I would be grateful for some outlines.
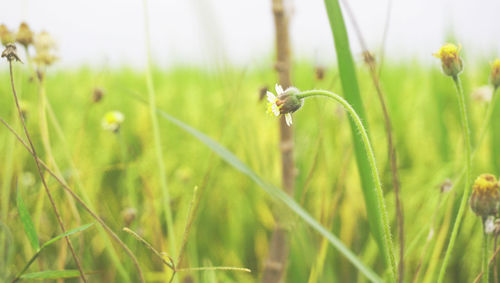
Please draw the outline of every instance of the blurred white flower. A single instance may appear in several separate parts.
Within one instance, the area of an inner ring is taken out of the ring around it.
[[[284,91],[280,84],[275,84],[276,95],[268,91],[267,92],[268,106],[267,113],[271,113],[275,116],[279,116],[280,114],[284,114],[287,126],[291,126],[293,122],[292,119],[291,113],[295,111],[302,106],[302,101],[298,101],[293,105],[293,109],[288,109],[291,107],[287,103],[293,95],[295,93],[299,91],[295,88],[291,87]]]
[[[495,229],[495,221],[494,216],[489,216],[486,220],[484,226],[485,231],[483,231],[487,234],[491,234]]]
[[[124,120],[124,116],[121,112],[117,111],[111,111],[106,113],[102,121],[102,125],[103,129],[108,130],[106,131],[118,132],[120,128],[120,127]]]
[[[484,85],[484,86],[479,87],[474,90],[471,95],[474,100],[481,102],[487,102],[491,101],[493,90],[492,86],[488,85]]]

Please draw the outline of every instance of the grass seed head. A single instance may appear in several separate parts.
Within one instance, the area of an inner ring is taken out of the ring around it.
[[[14,43],[15,41],[15,37],[13,33],[8,29],[6,25],[2,24],[0,26],[0,40],[3,46],[7,46],[10,43]]]
[[[493,86],[495,89],[499,87],[500,87],[500,59],[496,59],[492,64],[492,66],[490,76],[490,82]]]
[[[441,59],[443,73],[447,75],[452,77],[457,76],[463,71],[463,62],[459,54],[461,49],[461,45],[457,46],[448,42],[447,44],[443,45],[437,53],[433,54],[434,57]]]
[[[485,218],[489,216],[493,216],[497,214],[500,201],[499,189],[499,185],[496,177],[490,174],[481,174],[475,181],[472,188],[473,192],[470,201],[471,209],[479,216]]]
[[[25,47],[27,47],[32,44],[33,44],[33,33],[26,22],[22,22],[19,27],[18,31],[16,35],[16,41]]]

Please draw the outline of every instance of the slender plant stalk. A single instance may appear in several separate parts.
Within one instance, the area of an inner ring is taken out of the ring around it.
[[[120,239],[106,223],[74,192],[67,184],[64,180],[51,170],[47,164],[40,159],[35,154],[30,147],[14,130],[5,120],[0,117],[0,121],[16,138],[25,148],[50,175],[63,187],[65,191],[69,193],[94,219],[100,223],[101,225],[108,233],[123,249],[129,256],[132,260],[136,268],[139,279],[139,282],[143,283],[145,282],[141,268],[137,259],[133,253]]]
[[[167,236],[169,240],[169,253],[175,258],[177,253],[176,250],[176,242],[170,200],[170,194],[167,186],[165,165],[163,159],[163,153],[161,144],[161,140],[156,112],[156,98],[152,75],[152,67],[151,48],[149,30],[149,25],[148,4],[147,0],[143,0],[145,36],[146,54],[147,58],[146,63],[146,79],[148,94],[148,98],[155,146],[162,196],[162,205],[166,220],[167,226]]]
[[[482,270],[484,275],[483,278],[483,282],[485,283],[489,283],[489,273],[488,258],[488,254],[489,250],[488,243],[489,238],[487,233],[485,231],[485,227],[483,227],[483,246],[482,265]],[[486,220],[482,222],[485,226],[486,223]]]
[[[365,62],[368,65],[373,84],[374,84],[381,107],[384,119],[388,146],[388,153],[390,162],[392,181],[394,191],[398,229],[400,250],[399,250],[398,279],[400,283],[404,282],[404,247],[405,243],[404,226],[404,215],[402,203],[400,196],[400,184],[397,163],[396,150],[394,145],[391,121],[380,82],[379,76],[377,73],[376,60],[368,49],[365,41],[362,35],[361,30],[347,1],[343,0],[343,3],[354,27],[359,41],[363,51]],[[384,45],[388,26],[388,21],[391,8],[391,0],[389,0],[388,12],[383,42]]]
[[[456,239],[461,222],[467,206],[467,201],[469,196],[470,188],[472,164],[470,128],[469,123],[465,99],[460,80],[458,76],[454,76],[453,79],[457,92],[461,120],[465,145],[465,157],[466,161],[465,166],[465,186],[463,194],[458,213],[455,220],[450,239],[439,275],[438,279],[438,283],[443,283],[444,278],[449,261]]]
[[[56,217],[60,227],[63,233],[66,233],[66,229],[52,196],[47,184],[39,162],[35,148],[33,144],[29,133],[26,126],[19,103],[15,88],[13,74],[12,66],[12,62],[13,61],[9,60],[9,68],[12,91],[14,99],[20,120],[22,125],[27,139],[34,157],[41,180],[46,192]],[[87,282],[87,280],[84,273],[79,259],[68,236],[65,236],[65,239],[71,252],[73,258],[80,274],[80,278],[85,282]]]
[[[494,282],[497,283],[498,283],[498,269],[496,259],[495,257],[493,266],[494,276]],[[495,252],[497,248],[498,232],[497,234],[495,230],[494,242],[493,251],[494,252]]]
[[[360,133],[363,144],[370,164],[371,176],[375,185],[373,189],[377,197],[377,204],[382,218],[377,222],[383,223],[383,227],[382,227],[384,239],[382,252],[385,259],[389,264],[390,270],[390,277],[392,282],[395,282],[397,277],[397,270],[394,255],[389,220],[386,208],[382,187],[374,153],[366,130],[362,123],[361,119],[353,108],[345,99],[334,93],[322,90],[312,90],[298,93],[297,98],[302,99],[313,96],[324,96],[335,100],[341,104],[347,111],[356,125],[357,128]]]
[[[290,72],[291,64],[289,30],[289,16],[284,8],[283,0],[272,0],[272,7],[276,37],[276,44],[277,60],[275,65],[279,78],[279,82],[285,89],[291,86],[291,77]],[[263,273],[262,282],[267,283],[279,282],[284,276],[289,251],[288,234],[285,226],[281,223],[279,214],[276,217],[276,225],[274,229],[269,250],[269,257],[266,262]],[[293,151],[294,146],[293,141],[293,128],[286,125],[285,118],[281,117],[279,122],[280,126],[280,140],[282,176],[282,186],[285,192],[289,195],[293,195],[295,179],[295,169]]]

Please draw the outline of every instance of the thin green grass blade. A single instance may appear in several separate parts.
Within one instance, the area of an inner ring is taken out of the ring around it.
[[[39,250],[39,241],[35,228],[34,224],[26,207],[20,193],[19,188],[17,191],[17,206],[20,218],[22,223],[24,227],[25,232],[29,240],[31,245],[35,251]]]
[[[348,36],[342,13],[338,0],[324,0],[334,40],[338,63],[339,74],[344,95],[346,99],[352,106],[364,123],[367,128],[366,117],[361,97],[356,73],[355,66],[350,48]],[[377,203],[376,193],[374,189],[375,185],[371,176],[370,166],[367,154],[361,140],[358,135],[358,131],[355,124],[350,117],[350,124],[352,132],[355,155],[361,180],[364,198],[367,211],[367,215],[372,233],[382,253],[385,253],[384,244],[384,239],[382,217],[382,213]],[[384,259],[389,258],[384,255]],[[387,266],[391,263],[386,262]]]
[[[40,249],[42,249],[46,247],[64,237],[69,236],[76,233],[83,231],[91,227],[95,223],[91,223],[89,224],[83,225],[76,228],[70,230],[65,233],[59,235],[51,239],[43,244]]]
[[[159,115],[193,136],[213,151],[220,157],[236,169],[250,178],[267,193],[274,198],[280,201],[301,218],[312,228],[324,237],[358,269],[362,273],[370,280],[374,282],[382,282],[382,279],[371,269],[363,263],[360,260],[343,242],[330,232],[309,214],[295,201],[291,198],[282,190],[266,182],[262,179],[251,169],[241,161],[232,153],[224,147],[206,135],[192,127],[184,123],[170,115],[158,109]]]
[[[35,279],[39,280],[50,279],[57,279],[72,278],[76,278],[80,276],[79,271],[77,270],[48,270],[50,271],[46,271],[30,273],[25,274],[20,277],[22,279]]]

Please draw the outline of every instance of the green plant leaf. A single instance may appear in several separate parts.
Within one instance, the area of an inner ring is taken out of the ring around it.
[[[90,224],[83,225],[76,228],[70,230],[65,233],[59,235],[55,237],[44,243],[41,247],[42,250],[44,248],[64,237],[69,236],[76,233],[83,231],[91,227],[95,223],[88,223]]]
[[[295,201],[282,190],[266,182],[262,179],[251,169],[241,161],[231,152],[211,138],[203,133],[177,119],[161,110],[157,109],[157,111],[161,117],[169,121],[193,136],[213,151],[220,157],[236,169],[250,178],[267,193],[274,198],[280,201],[301,218],[312,228],[324,237],[358,269],[362,273],[369,279],[374,282],[382,282],[382,279],[371,269],[362,262],[343,242],[330,232],[316,220]]]
[[[365,127],[368,128],[366,121],[366,116],[363,105],[358,83],[355,66],[349,44],[348,35],[340,6],[338,0],[324,0],[333,36],[337,58],[340,78],[343,91],[345,97],[364,122]],[[350,117],[350,123],[356,159],[361,180],[364,198],[367,211],[367,215],[372,233],[382,253],[385,253],[384,244],[384,230],[382,221],[382,213],[378,205],[376,193],[373,189],[375,185],[371,176],[370,166],[365,149],[360,138],[355,124]],[[389,257],[385,255],[384,260]],[[389,266],[389,262],[385,262]]]
[[[80,274],[78,270],[50,270],[46,271],[30,273],[25,274],[20,277],[22,279],[39,279],[37,280],[50,279],[71,278],[75,278],[80,277]]]
[[[20,218],[22,223],[24,227],[25,232],[31,244],[31,245],[35,251],[39,250],[39,240],[34,225],[27,209],[21,196],[19,189],[17,191],[17,206]]]

